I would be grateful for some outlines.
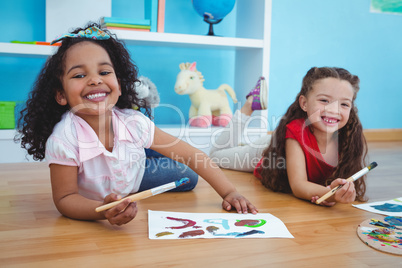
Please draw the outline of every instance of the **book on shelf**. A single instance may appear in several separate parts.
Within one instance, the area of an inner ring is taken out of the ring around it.
[[[144,3],[144,19],[129,18],[113,17],[102,17],[100,22],[101,26],[109,29],[128,30],[148,31],[155,32],[164,32],[165,12],[165,0],[145,0]]]
[[[157,32],[162,32],[163,34],[164,30],[165,14],[165,0],[158,0],[158,8],[157,25]]]
[[[102,17],[100,23],[103,24],[111,23],[122,24],[137,25],[150,26],[151,23],[149,19],[138,19],[130,18],[112,17]]]
[[[105,27],[116,27],[125,28],[142,29],[151,29],[151,26],[149,25],[137,25],[131,24],[113,23],[105,23],[100,26]]]
[[[151,24],[149,25],[151,26],[150,31],[153,32],[157,32],[158,20],[158,0],[148,0],[144,2],[144,7],[145,11],[144,16],[145,14],[145,19],[149,19]]]
[[[14,40],[9,42],[12,42],[10,43],[23,44],[27,44],[40,45],[57,46],[61,46],[61,43],[56,43],[51,45],[50,42],[38,41],[22,41]]]
[[[115,27],[111,26],[107,26],[106,29],[115,30],[120,30],[137,31],[146,32],[150,32],[150,29],[133,28]]]

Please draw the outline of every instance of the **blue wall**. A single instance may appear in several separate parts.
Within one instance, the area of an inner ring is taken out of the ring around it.
[[[16,0],[14,1],[2,1],[0,5],[0,25],[2,25],[2,34],[0,34],[0,42],[8,42],[14,40],[26,41],[41,40],[45,40],[45,0],[38,1]],[[45,59],[18,57],[6,57],[0,56],[0,101],[21,101],[25,99],[38,73],[45,61]]]
[[[154,46],[128,46],[133,60],[139,68],[140,74],[149,77],[157,86],[161,99],[161,106],[155,109],[155,123],[160,124],[179,124],[183,122],[182,117],[185,116],[184,123],[188,122],[188,111],[191,103],[188,96],[180,96],[173,92],[176,77],[180,70],[178,65],[183,62],[197,62],[197,69],[201,71],[205,78],[204,87],[211,89],[216,88],[223,83],[227,83],[233,86],[234,76],[234,51],[228,50],[212,50],[162,47]],[[38,41],[45,40],[45,30],[46,0],[33,1],[25,0],[16,0],[1,4],[0,25],[12,24],[12,27],[7,27],[5,33],[0,36],[0,42],[8,42],[13,40],[28,41]],[[24,101],[28,94],[45,59],[21,57],[0,57],[0,96],[0,100],[17,101]],[[165,32],[204,35],[208,32],[208,26],[193,8],[191,1],[166,0]],[[112,0],[112,16],[123,17],[144,18],[144,2],[137,0]],[[223,21],[214,27],[215,34],[233,37],[235,33],[235,11],[231,12]],[[165,107],[172,105],[179,107],[179,111],[175,108]],[[72,25],[72,27],[79,27],[84,25]]]
[[[273,0],[272,11],[272,21],[269,106],[269,117],[271,121],[284,114],[285,110],[294,99],[287,96],[296,96],[300,89],[302,78],[311,66],[337,66],[342,67],[359,76],[361,81],[361,88],[356,101],[363,127],[368,129],[393,128],[402,128],[402,109],[400,103],[402,96],[402,15],[370,13],[370,0],[302,0]]]
[[[370,13],[370,0],[273,0],[272,17],[269,110],[270,122],[274,125],[300,90],[301,80],[311,66],[341,66],[359,76],[361,80],[361,90],[358,95],[357,103],[364,128],[402,128],[402,121],[400,117],[402,110],[399,101],[402,97],[402,78],[400,64],[402,60],[402,36],[400,32],[402,24],[402,16],[386,14]],[[205,88],[215,88],[223,82],[233,85],[234,51],[155,47],[129,47],[133,58],[140,70],[140,74],[147,76],[156,84],[160,92],[162,104],[178,105],[186,117],[190,103],[188,96],[179,96],[172,92],[180,63],[197,61],[198,69],[205,75]],[[0,42],[40,40],[45,40],[45,0],[15,0],[13,1],[2,1],[0,11],[0,22],[3,26]],[[24,100],[45,60],[43,59],[20,57],[0,57],[0,100]],[[207,25],[192,7],[191,1],[166,0],[165,32],[204,35],[207,31]],[[137,17],[142,16],[143,6],[140,1],[120,0],[113,0],[112,15],[126,17],[130,16]],[[164,124],[181,122],[178,113],[168,108],[157,108],[155,112],[155,123]],[[235,22],[234,9],[215,29],[215,33],[226,36],[234,36]]]

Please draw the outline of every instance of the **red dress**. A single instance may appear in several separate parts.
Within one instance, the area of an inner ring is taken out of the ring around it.
[[[306,162],[306,166],[308,181],[320,184],[324,184],[325,180],[331,175],[335,168],[325,162],[320,151],[315,137],[308,126],[305,126],[305,119],[295,119],[286,126],[287,127],[286,134],[285,138],[290,138],[296,140],[300,145],[304,153]],[[261,166],[262,158],[254,170],[254,174],[257,178],[261,177],[259,173],[259,167]]]

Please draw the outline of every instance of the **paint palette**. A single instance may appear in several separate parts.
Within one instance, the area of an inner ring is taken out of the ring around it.
[[[357,229],[357,234],[362,241],[367,245],[377,250],[393,254],[402,255],[402,217],[390,216],[376,216],[376,217],[366,220],[359,225]]]

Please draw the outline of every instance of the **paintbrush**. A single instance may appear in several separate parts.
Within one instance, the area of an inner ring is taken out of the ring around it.
[[[377,166],[377,164],[376,162],[372,162],[370,165],[364,168],[347,179],[345,179],[349,182],[352,182],[358,179],[366,174]],[[343,185],[338,185],[338,186],[334,188],[328,192],[323,196],[316,201],[316,204],[319,204],[327,199],[337,192]]]
[[[130,202],[134,202],[140,200],[159,194],[178,187],[188,183],[190,182],[190,178],[182,178],[182,179],[153,188],[145,191],[128,196],[120,200],[113,202],[100,206],[95,209],[96,212],[100,212],[111,208],[123,202],[128,199]]]

